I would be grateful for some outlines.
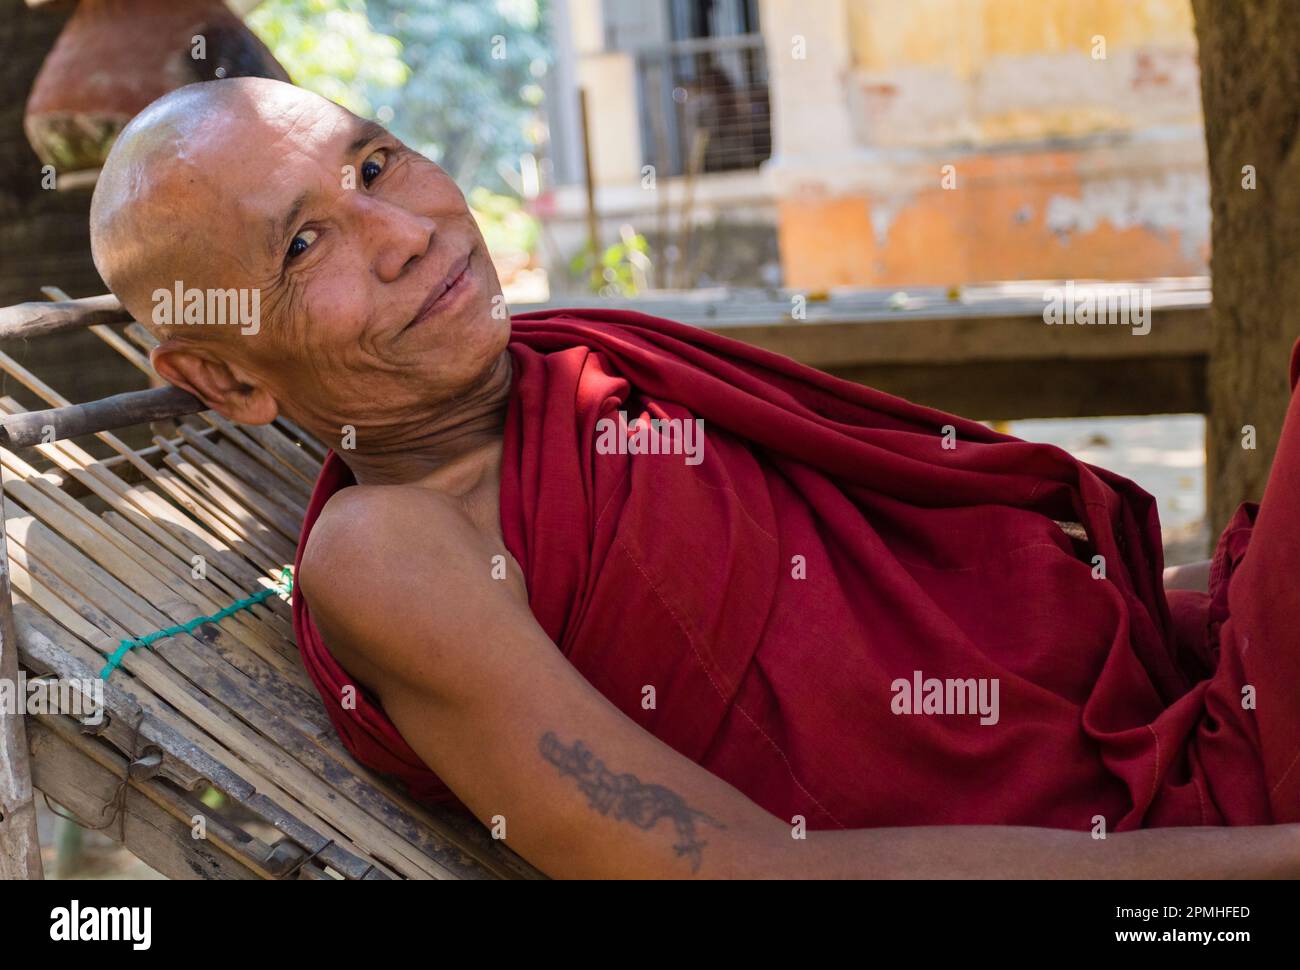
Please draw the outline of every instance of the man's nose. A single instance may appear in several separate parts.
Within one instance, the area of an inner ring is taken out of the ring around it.
[[[371,247],[374,273],[382,282],[391,282],[401,277],[408,268],[418,262],[432,247],[438,224],[432,219],[400,206],[373,197],[368,199],[362,216]]]

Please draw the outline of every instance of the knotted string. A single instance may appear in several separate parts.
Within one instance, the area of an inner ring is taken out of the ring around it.
[[[105,682],[131,649],[149,646],[158,640],[181,633],[191,633],[200,626],[207,623],[216,623],[242,610],[248,609],[274,595],[291,595],[293,583],[291,569],[286,565],[281,572],[281,585],[273,586],[236,601],[214,614],[199,616],[185,623],[158,630],[141,637],[123,639],[99,675]]]

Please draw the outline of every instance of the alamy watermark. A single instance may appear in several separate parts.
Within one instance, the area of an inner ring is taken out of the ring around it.
[[[1064,288],[1054,287],[1044,291],[1043,321],[1050,325],[1109,325],[1130,326],[1134,335],[1146,335],[1151,329],[1151,290],[1147,288],[1134,288],[1101,284],[1078,286],[1072,281],[1068,281]]]
[[[996,725],[999,720],[999,678],[924,678],[921,670],[914,670],[911,681],[905,678],[895,679],[891,685],[891,710],[895,715],[908,714],[979,714],[981,725]]]
[[[629,425],[627,412],[619,410],[616,418],[602,418],[595,423],[597,432],[596,451],[602,455],[684,455],[686,465],[698,465],[703,461],[704,445],[703,419],[659,418],[639,418]]]
[[[162,288],[155,289],[151,296],[154,305],[151,317],[154,324],[161,327],[179,325],[235,325],[241,327],[241,333],[248,335],[256,334],[260,328],[260,288],[185,288],[183,281],[177,280],[172,289]]]
[[[15,716],[21,713],[33,716],[44,714],[65,714],[76,718],[86,725],[97,726],[103,722],[104,706],[104,682],[98,678],[28,677],[26,670],[19,670],[17,681],[0,677],[0,709],[6,716]]]
[[[50,913],[50,940],[57,942],[129,942],[136,951],[150,949],[152,908],[147,906],[98,907],[81,905],[78,899],[72,899],[69,906],[53,908]]]

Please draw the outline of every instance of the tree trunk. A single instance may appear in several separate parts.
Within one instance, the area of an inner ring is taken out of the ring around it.
[[[1261,498],[1289,398],[1287,367],[1290,350],[1300,331],[1300,69],[1300,19],[1293,0],[1192,0],[1198,41],[1211,193],[1213,302],[1207,440],[1210,526],[1217,535],[1240,502]],[[1249,448],[1252,427],[1255,448]]]

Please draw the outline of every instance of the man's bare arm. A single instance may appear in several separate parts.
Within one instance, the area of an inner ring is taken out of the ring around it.
[[[1209,580],[1212,563],[1210,559],[1182,565],[1168,567],[1164,570],[1163,579],[1163,585],[1166,590],[1178,589],[1205,592],[1209,591]]]
[[[540,629],[522,597],[522,577],[493,580],[493,557],[504,555],[441,497],[416,488],[349,489],[334,497],[312,533],[299,580],[326,641],[346,669],[378,694],[385,710],[408,743],[486,826],[504,820],[507,844],[549,875],[564,877],[756,876],[765,870],[759,858],[785,829],[779,822],[725,782],[680,755],[632,722],[585,680]]]
[[[728,784],[665,745],[619,711],[574,669],[539,627],[521,597],[521,577],[492,580],[493,556],[504,555],[446,501],[421,489],[347,489],[332,500],[312,536],[299,579],[327,642],[345,667],[380,696],[385,710],[407,742],[487,826],[504,824],[507,844],[547,874],[558,877],[1122,877],[1259,876],[1295,874],[1300,853],[1300,833],[1289,825],[1249,829],[1163,829],[1093,839],[1086,833],[1027,828],[965,827],[821,831],[794,840],[787,820],[776,819]]]

